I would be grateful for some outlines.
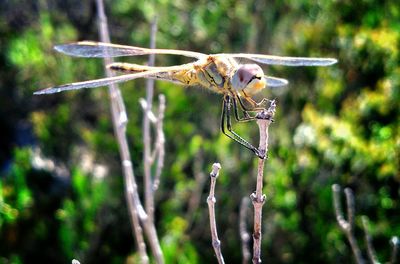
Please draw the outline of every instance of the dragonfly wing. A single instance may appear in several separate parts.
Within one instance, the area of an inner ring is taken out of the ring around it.
[[[108,57],[135,56],[139,55],[160,54],[165,54],[180,55],[189,57],[200,58],[207,55],[201,53],[189,51],[180,50],[164,49],[150,49],[138,47],[122,45],[107,43],[87,41],[74,43],[58,45],[54,47],[57,51],[71,56],[84,57],[101,57],[99,58]]]
[[[264,76],[267,82],[267,87],[280,87],[288,85],[288,80],[280,78],[273,77],[269,76]]]
[[[145,78],[151,75],[156,73],[158,71],[148,71],[146,72],[142,72],[118,76],[99,79],[73,83],[52,87],[41,90],[34,93],[35,95],[46,94],[51,94],[71,90],[75,90],[85,88],[94,88],[108,85],[116,83],[120,83],[139,78]]]
[[[251,60],[263,64],[275,65],[296,66],[328,66],[337,63],[337,59],[331,58],[323,58],[301,57],[289,57],[269,55],[253,54],[249,54],[240,53],[236,54],[221,54],[235,58],[243,58]]]

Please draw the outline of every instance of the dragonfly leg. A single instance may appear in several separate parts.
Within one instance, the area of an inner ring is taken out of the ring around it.
[[[271,103],[272,101],[272,100],[265,98],[263,98],[260,102],[256,102],[257,106],[265,105],[267,103]]]
[[[244,108],[240,99],[240,97],[232,97],[231,99],[232,101],[234,112],[235,119],[239,122],[246,122],[251,121],[256,119],[255,116],[251,116],[249,113],[250,111]],[[240,117],[238,112],[238,108],[237,101],[238,101],[243,114],[243,117]]]
[[[251,110],[246,110],[249,111],[261,111],[265,109],[266,108],[261,106],[266,103],[266,102],[271,100],[264,98],[259,102],[257,102],[249,96],[248,97],[245,93],[243,98],[252,106]],[[242,108],[246,108],[242,100],[240,98],[241,106]]]
[[[265,155],[261,154],[259,150],[236,133],[232,130],[231,119],[231,113],[232,98],[229,96],[225,96],[223,102],[222,112],[221,119],[221,129],[222,133],[243,146],[255,153],[260,159],[264,159]],[[225,130],[225,124],[227,129],[229,133]]]
[[[248,112],[258,112],[266,110],[264,107],[255,107],[250,110],[246,108],[240,96],[236,95],[232,99],[234,105],[235,113],[235,117],[238,122],[244,122],[252,120],[258,119],[257,115],[255,116],[250,116]],[[254,101],[251,97],[243,97],[249,102],[251,102],[255,104],[255,105],[259,105],[263,104],[267,102],[271,103],[275,100],[269,100],[271,99],[264,98],[259,102]],[[244,118],[240,118],[238,117],[237,108],[237,100],[239,103],[239,105],[244,115]],[[273,118],[272,121],[274,121]]]
[[[265,98],[258,102],[251,98],[252,97],[247,96],[243,97],[252,105],[254,110],[259,111],[259,110],[263,110],[266,108],[264,107],[266,103],[271,103],[272,100]]]

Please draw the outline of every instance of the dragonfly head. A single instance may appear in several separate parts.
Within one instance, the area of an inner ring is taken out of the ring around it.
[[[262,68],[256,64],[245,64],[240,66],[234,74],[232,78],[232,85],[234,89],[238,91],[243,91],[247,93],[245,94],[251,95],[255,94],[266,87],[266,82]]]

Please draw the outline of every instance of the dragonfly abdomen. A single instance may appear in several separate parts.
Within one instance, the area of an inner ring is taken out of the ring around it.
[[[154,67],[151,67],[143,65],[134,64],[128,63],[120,63],[116,62],[118,63],[114,63],[107,65],[108,68],[115,71],[134,73],[135,72],[142,72],[150,70]]]
[[[183,85],[190,86],[198,84],[196,76],[193,71],[193,68],[191,64],[187,64],[187,67],[182,67],[186,65],[177,66],[155,67],[135,64],[127,63],[112,63],[107,66],[109,69],[120,72],[131,73],[148,72],[148,75],[145,76],[145,78],[155,79],[173,82],[174,83]]]

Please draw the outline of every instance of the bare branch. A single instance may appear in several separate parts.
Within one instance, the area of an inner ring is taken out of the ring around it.
[[[153,191],[157,190],[159,185],[161,173],[164,165],[165,149],[165,137],[163,129],[163,124],[165,108],[166,103],[165,102],[165,97],[162,93],[159,96],[159,107],[157,120],[156,131],[156,140],[154,150],[152,156],[157,156],[156,163],[156,168],[153,183]],[[156,154],[158,155],[153,155]]]
[[[374,248],[372,244],[372,239],[368,231],[368,220],[366,216],[363,216],[362,219],[363,228],[365,237],[365,242],[367,246],[367,251],[369,258],[370,262],[376,264],[380,263],[378,259]]]
[[[144,115],[143,120],[143,139],[144,149],[143,153],[144,173],[144,201],[146,212],[148,215],[150,222],[154,222],[154,200],[153,185],[152,180],[151,169],[153,162],[151,158],[151,142],[150,125],[149,114],[152,110],[152,105],[154,90],[154,80],[149,78],[146,82],[146,106]],[[155,48],[155,41],[157,29],[157,20],[158,19],[154,18],[151,28],[150,44],[150,48],[153,49]],[[154,54],[150,54],[148,62],[149,66],[154,66],[155,56]]]
[[[248,214],[248,209],[249,203],[250,201],[248,197],[243,197],[241,201],[240,209],[239,224],[239,229],[242,247],[242,263],[245,264],[249,263],[250,258],[251,256],[249,247],[250,235],[247,230],[247,221],[246,221]]]
[[[141,263],[149,263],[149,259],[146,251],[146,247],[143,236],[142,230],[140,225],[138,208],[141,207],[140,201],[137,192],[137,187],[135,179],[125,132],[126,128],[127,118],[125,107],[121,94],[117,85],[113,84],[109,86],[109,91],[111,103],[111,109],[114,132],[116,136],[119,147],[120,154],[122,162],[122,169],[124,176],[125,190],[125,194],[128,205],[131,224],[138,248]],[[110,40],[107,23],[107,18],[104,11],[104,5],[102,0],[96,0],[97,6],[98,24],[100,35],[100,40],[103,42],[110,42]],[[113,61],[111,58],[105,58],[104,61],[105,66]],[[106,73],[108,77],[112,76],[112,73],[106,67]]]
[[[344,190],[346,198],[347,212],[347,214],[349,226],[350,229],[353,230],[354,224],[355,215],[355,211],[354,196],[352,190],[349,188],[345,188]]]
[[[392,251],[390,263],[393,264],[398,263],[396,262],[398,255],[398,250],[400,245],[400,241],[398,237],[396,236],[395,236],[391,238],[390,243],[392,247]]]
[[[343,212],[341,207],[340,196],[341,187],[337,184],[332,185],[333,196],[333,200],[335,211],[337,221],[340,227],[347,237],[354,255],[357,264],[361,264],[365,263],[364,258],[363,260],[362,255],[356,239],[353,232],[354,228],[354,217],[355,213],[354,204],[354,197],[351,189],[347,188],[345,189],[347,209],[348,216],[348,220],[346,221],[343,215]]]
[[[261,230],[262,224],[262,207],[265,202],[266,196],[262,192],[264,177],[264,164],[267,159],[258,159],[258,169],[256,187],[256,191],[251,195],[251,199],[253,204],[254,210],[254,219],[253,242],[253,257],[252,261],[256,264],[261,263],[261,248],[262,234]],[[274,100],[272,100],[268,109],[258,113],[257,116],[257,123],[259,127],[260,136],[259,147],[260,154],[267,157],[268,151],[268,130],[269,126],[272,122],[275,113],[276,105]]]
[[[336,218],[339,225],[342,230],[342,231],[347,232],[350,230],[349,223],[345,220],[340,200],[340,193],[341,189],[339,185],[337,184],[333,184],[335,185],[332,185],[333,196],[333,200],[335,211]]]
[[[154,257],[154,261],[158,264],[163,264],[164,262],[164,258],[159,241],[156,228],[155,227],[154,222],[150,222],[146,214],[146,218],[141,219],[144,229],[147,239],[148,237],[148,242],[150,245],[150,247]]]
[[[144,112],[147,116],[151,123],[155,123],[157,122],[157,118],[153,112],[152,112],[150,108],[148,110],[148,105],[146,100],[140,97],[139,102]]]
[[[219,170],[221,169],[221,165],[218,163],[214,163],[212,167],[212,170],[210,174],[210,180],[211,180],[209,196],[208,195],[207,201],[209,212],[210,226],[212,238],[212,245],[214,249],[218,262],[220,264],[224,263],[224,259],[221,250],[220,244],[221,244],[219,239],[217,230],[215,214],[215,205],[216,201],[215,194],[215,188],[216,180],[219,174]]]
[[[143,155],[144,169],[144,193],[145,205],[147,217],[141,219],[144,230],[154,257],[155,257],[155,262],[159,264],[164,263],[164,259],[155,226],[154,215],[154,196],[153,179],[151,171],[152,165],[154,164],[154,160],[151,156],[151,147],[150,116],[153,115],[152,110],[152,105],[154,90],[154,80],[148,79],[146,87],[146,97],[143,121],[143,133],[144,151]],[[156,16],[153,20],[151,27],[150,44],[150,48],[154,49],[157,29],[157,20]],[[158,141],[161,133],[163,137],[162,125],[163,119],[157,118],[156,121],[157,127],[160,127],[161,132],[157,131],[157,139]],[[161,114],[163,118],[165,107],[165,100],[160,99],[160,104],[162,105]],[[154,54],[149,56],[149,66],[153,66],[155,58]]]

